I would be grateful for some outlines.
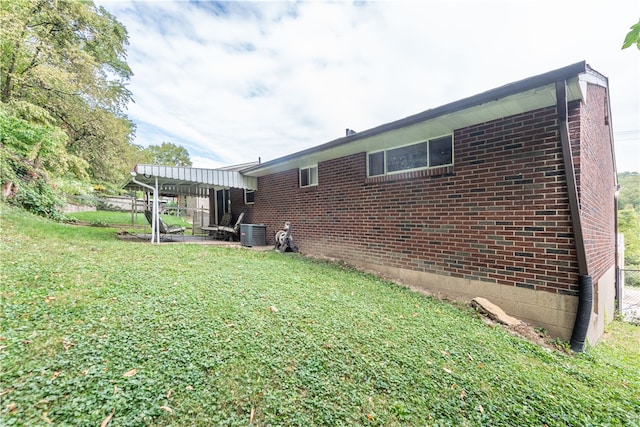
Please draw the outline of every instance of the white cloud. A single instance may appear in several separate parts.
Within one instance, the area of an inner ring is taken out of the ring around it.
[[[241,163],[258,159],[268,160],[340,137],[348,127],[359,131],[584,59],[610,79],[614,130],[627,136],[618,146],[618,170],[640,170],[639,98],[640,52],[619,49],[637,6],[634,1],[498,1],[346,2],[210,2],[154,1],[142,2],[98,0],[130,31],[129,63],[135,74],[130,85],[135,101],[129,108],[129,115],[138,125],[137,143],[144,146],[169,141],[186,146],[197,166]],[[636,130],[634,142],[628,144],[628,132]]]

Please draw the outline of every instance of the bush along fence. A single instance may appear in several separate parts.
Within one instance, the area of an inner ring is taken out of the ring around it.
[[[126,196],[91,196],[65,195],[66,203],[64,213],[95,210],[114,211],[138,211],[143,212],[145,208],[145,202],[141,199],[136,199]]]

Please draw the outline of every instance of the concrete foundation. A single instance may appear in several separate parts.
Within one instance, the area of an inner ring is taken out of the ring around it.
[[[578,302],[578,297],[523,288],[507,286],[489,282],[478,281],[379,265],[365,264],[355,264],[359,267],[394,279],[414,290],[441,294],[446,297],[458,300],[469,301],[476,296],[484,297],[500,307],[507,313],[534,326],[545,328],[550,335],[566,341],[570,339],[573,328]],[[598,326],[601,322],[600,318],[592,318],[593,324],[590,328],[590,342],[595,342],[602,333],[604,325]]]

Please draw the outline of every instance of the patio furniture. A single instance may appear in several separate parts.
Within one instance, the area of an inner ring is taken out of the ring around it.
[[[230,223],[232,218],[232,213],[228,212],[221,217],[220,224],[215,224],[201,227],[202,232],[206,232],[206,234],[203,238],[207,235],[211,236],[216,237],[218,229],[221,227],[228,227]]]
[[[221,219],[220,224],[215,224],[201,227],[202,232],[206,232],[210,235],[216,235],[212,232],[217,232],[218,228],[221,227],[228,227],[231,221],[232,217],[231,213],[228,212],[223,215]]]
[[[167,235],[182,234],[184,241],[184,233],[186,228],[181,226],[175,225],[167,225],[162,219],[160,215],[158,215],[158,227],[160,235]],[[145,216],[150,225],[153,225],[153,215],[151,211],[145,209]]]
[[[240,226],[244,217],[244,212],[240,213],[234,226],[232,227],[230,226],[231,214],[229,213],[224,214],[220,225],[216,225],[204,227],[201,229],[210,233],[210,235],[217,239],[220,239],[232,241],[236,239],[237,235],[239,234]]]
[[[240,226],[244,217],[244,212],[240,213],[234,226],[232,227],[219,227],[217,232],[219,237],[223,238],[225,240],[234,241],[238,235],[240,230]]]

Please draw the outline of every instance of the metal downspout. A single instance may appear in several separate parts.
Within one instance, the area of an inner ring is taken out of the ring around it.
[[[568,105],[566,80],[556,81],[556,96],[559,132],[563,156],[569,202],[579,273],[579,279],[578,308],[570,342],[572,350],[580,353],[584,348],[588,328],[591,318],[593,298],[592,278],[589,274],[583,232],[579,199],[568,124]]]
[[[160,244],[160,235],[159,212],[159,200],[158,193],[159,195],[158,184],[158,178],[159,177],[155,176],[154,200],[154,207],[153,218],[155,225],[156,229],[156,233],[157,243]]]
[[[156,234],[158,235],[158,244],[159,242],[159,233],[156,233],[158,230],[158,222],[157,218],[158,212],[156,208],[157,206],[157,176],[156,179],[156,188],[136,180],[137,173],[133,170],[131,173],[132,178],[132,182],[133,182],[141,186],[149,189],[153,191],[152,214],[152,222],[151,226],[152,230],[151,237],[151,243],[153,243],[155,239]]]
[[[622,293],[622,286],[623,288],[621,273],[620,258],[620,254],[619,247],[620,243],[619,236],[619,225],[618,221],[619,205],[619,196],[620,186],[617,182],[617,177],[616,179],[616,189],[614,201],[615,205],[615,217],[614,221],[615,233],[615,258],[616,284],[615,282],[616,290],[616,311],[621,312],[622,310],[622,302],[623,298]]]
[[[611,110],[611,105],[609,101],[609,81],[605,76],[606,84],[607,114],[607,119],[606,123],[608,126],[610,135],[612,159],[614,168],[614,184],[615,188],[614,199],[615,204],[614,209],[615,215],[614,219],[615,235],[615,268],[616,274],[615,285],[616,289],[617,311],[622,311],[622,290],[623,284],[621,280],[621,269],[625,267],[620,265],[619,241],[618,232],[619,234],[618,223],[619,198],[620,186],[617,175],[617,165],[615,153],[612,117]]]

